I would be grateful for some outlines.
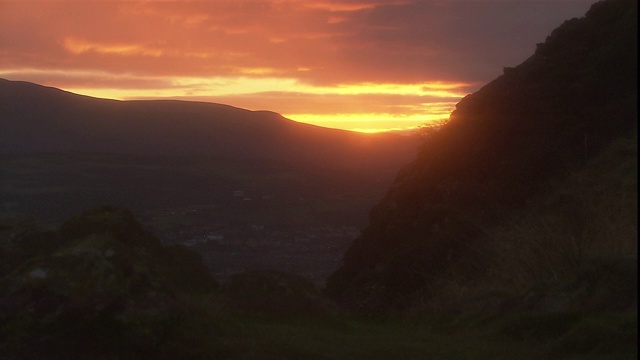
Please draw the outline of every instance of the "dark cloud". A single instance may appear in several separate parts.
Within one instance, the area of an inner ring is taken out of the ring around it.
[[[570,18],[583,15],[590,5],[589,1],[419,1],[398,5],[384,6],[366,10],[352,14],[348,21],[338,24],[346,35],[335,39],[339,46],[342,73],[336,76],[335,82],[351,73],[354,82],[365,78],[380,81],[420,79],[439,79],[484,82],[500,74],[503,66],[514,66],[533,53],[536,43],[544,41],[547,35],[564,21]]]

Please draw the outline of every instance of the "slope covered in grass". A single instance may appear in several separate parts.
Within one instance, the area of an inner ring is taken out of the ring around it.
[[[416,160],[401,169],[384,199],[371,210],[369,225],[346,253],[343,266],[329,279],[328,290],[336,299],[355,310],[371,312],[392,308],[428,307],[446,292],[464,299],[468,287],[479,287],[481,283],[519,282],[520,287],[555,279],[569,270],[576,271],[595,257],[634,257],[637,238],[637,172],[634,164],[637,158],[637,2],[628,0],[611,0],[595,3],[583,18],[568,20],[551,34],[544,43],[538,44],[534,55],[476,92],[460,101],[447,124],[427,138]]]

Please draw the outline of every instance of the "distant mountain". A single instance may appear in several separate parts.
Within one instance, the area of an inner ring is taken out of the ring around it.
[[[627,255],[633,257],[633,229],[637,229],[637,165],[637,28],[637,2],[633,0],[609,0],[594,4],[584,18],[567,20],[536,48],[535,54],[518,66],[504,69],[504,74],[459,102],[448,123],[431,134],[415,160],[402,169],[384,199],[371,210],[369,225],[346,253],[343,266],[328,281],[328,291],[344,303],[367,311],[398,306],[403,307],[438,303],[444,308],[455,293],[470,296],[472,287],[515,284],[523,273],[502,265],[519,261],[519,269],[529,266],[529,272],[540,271],[531,281],[546,281],[561,276],[570,265],[578,269],[597,257],[623,256],[613,250],[621,242],[631,242]],[[526,251],[531,251],[530,258],[517,258]],[[494,266],[503,269],[489,274],[489,267]]]
[[[376,134],[370,135],[325,128],[294,122],[276,113],[265,111],[251,111],[220,104],[178,101],[115,101],[88,97],[30,83],[0,79],[0,154],[31,153],[96,153],[185,157],[226,158],[288,162],[303,165],[378,171],[390,166],[396,169],[399,160],[415,154],[415,145],[405,138],[388,134]]]
[[[361,227],[366,221],[366,209],[381,197],[402,164],[415,157],[419,138],[394,134],[365,134],[326,128],[295,122],[273,112],[245,110],[222,104],[179,101],[121,101],[93,98],[30,83],[0,79],[0,213],[24,213],[36,217],[38,221],[55,224],[76,213],[101,204],[121,205],[130,209],[146,220],[150,211],[160,210],[170,215],[178,208],[226,204],[226,216],[246,217],[242,209],[228,209],[232,191],[243,190],[247,197],[278,199],[277,210],[261,209],[253,221],[263,222],[267,217],[280,225],[284,223],[299,224],[279,214],[306,210],[305,216],[317,225],[327,225],[326,221]],[[310,198],[314,205],[304,205],[297,200]]]

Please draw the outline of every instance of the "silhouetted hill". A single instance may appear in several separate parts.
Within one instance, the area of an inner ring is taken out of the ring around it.
[[[115,101],[82,96],[30,83],[4,80],[0,80],[0,125],[3,131],[0,135],[0,153],[70,153],[75,152],[138,155],[161,155],[175,157],[197,157],[246,159],[288,162],[301,166],[324,166],[331,169],[340,168],[377,171],[389,165],[396,167],[398,159],[405,157],[415,149],[406,139],[389,134],[369,135],[319,127],[295,122],[269,111],[251,111],[220,104],[178,101]]]
[[[368,311],[395,306],[434,305],[434,298],[454,293],[470,295],[470,288],[511,277],[512,282],[530,264],[525,260],[558,257],[528,283],[557,278],[566,273],[557,269],[580,268],[593,258],[625,255],[612,249],[620,243],[635,243],[633,232],[637,227],[637,202],[637,173],[637,136],[637,2],[632,0],[611,0],[594,4],[584,18],[567,20],[549,36],[543,44],[538,44],[534,55],[515,68],[506,68],[503,75],[460,101],[447,124],[429,136],[415,160],[401,170],[383,200],[371,210],[369,225],[346,253],[343,266],[329,279],[328,290],[345,304]],[[519,250],[542,244],[528,259],[521,258],[520,268],[502,269],[514,273],[505,275],[488,274],[488,267],[517,257]],[[499,245],[513,250],[498,252],[498,229],[509,236]],[[634,256],[633,245],[628,246],[626,256]],[[598,228],[593,227],[613,218],[617,220]],[[628,190],[627,198],[615,194]]]
[[[0,161],[4,164],[0,177],[0,212],[28,213],[42,222],[58,223],[73,214],[101,204],[122,205],[144,216],[150,211],[161,209],[170,214],[178,208],[228,203],[233,191],[242,189],[247,197],[283,200],[271,212],[275,216],[283,211],[300,212],[291,202],[304,197],[337,204],[332,213],[320,217],[343,218],[346,225],[363,226],[366,220],[366,209],[381,197],[401,165],[415,156],[418,138],[389,134],[363,134],[297,123],[272,112],[244,110],[221,104],[177,101],[118,101],[92,98],[34,84],[0,79]],[[246,218],[246,222],[262,222],[266,220]]]

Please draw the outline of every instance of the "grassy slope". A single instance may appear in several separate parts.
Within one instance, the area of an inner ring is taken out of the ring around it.
[[[234,337],[224,345],[228,350],[229,358],[236,359],[405,359],[478,359],[482,358],[501,359],[538,359],[542,358],[575,359],[623,359],[637,357],[637,348],[633,345],[637,332],[633,317],[594,317],[576,320],[569,317],[527,318],[514,318],[495,320],[458,320],[431,318],[409,321],[396,320],[372,321],[352,319],[324,320],[258,321],[244,322],[244,336]]]
[[[518,302],[517,309],[528,307],[537,311],[591,311],[606,308],[625,311],[637,300],[637,137],[633,137],[619,140],[607,147],[599,156],[550,183],[540,194],[530,199],[527,206],[509,215],[509,220],[497,226],[486,228],[481,240],[474,244],[471,253],[448,268],[447,272],[431,278],[429,286],[413,296],[412,301],[430,312],[500,312],[508,301]],[[524,299],[533,295],[545,298],[528,302]]]
[[[422,306],[431,301],[449,303],[449,294],[442,295],[443,289],[460,299],[466,297],[470,288],[497,284],[512,275],[521,288],[557,278],[566,270],[580,268],[591,255],[614,256],[608,249],[618,248],[617,256],[634,256],[637,236],[637,169],[637,139],[629,136],[637,132],[637,2],[625,0],[612,0],[595,4],[584,18],[569,20],[551,34],[532,57],[460,102],[450,121],[428,139],[416,160],[401,170],[385,198],[373,208],[369,225],[346,253],[343,266],[328,281],[329,292],[346,304],[367,311],[376,311],[381,308]]]
[[[218,306],[220,298],[191,298],[192,305],[179,314],[157,314],[152,317],[137,317],[134,329],[99,319],[92,322],[59,324],[58,329],[72,330],[74,336],[45,336],[16,351],[13,344],[0,344],[0,354],[23,356],[30,358],[64,358],[73,355],[83,358],[121,358],[144,359],[150,358],[229,359],[478,359],[637,359],[637,323],[635,315],[593,315],[586,317],[568,315],[456,318],[437,317],[370,319],[337,316],[310,318],[267,318],[227,315]],[[115,331],[105,333],[110,327]]]

